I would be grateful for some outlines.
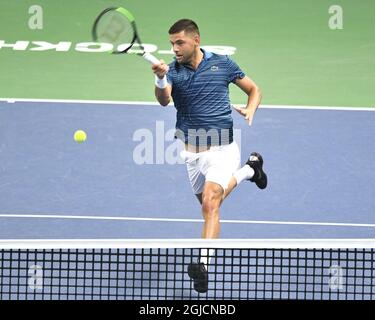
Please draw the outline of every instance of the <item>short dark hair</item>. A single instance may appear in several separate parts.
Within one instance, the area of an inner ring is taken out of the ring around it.
[[[171,26],[169,30],[169,34],[173,34],[178,33],[184,31],[187,33],[196,33],[199,35],[200,35],[198,26],[193,20],[187,19],[180,19]]]

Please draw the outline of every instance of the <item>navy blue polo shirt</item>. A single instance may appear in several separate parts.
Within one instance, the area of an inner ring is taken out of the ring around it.
[[[244,73],[235,62],[227,56],[220,55],[206,51],[201,49],[204,55],[203,59],[196,70],[189,66],[180,64],[176,61],[169,64],[169,71],[167,74],[167,79],[172,88],[172,96],[177,113],[176,132],[176,137],[187,143],[194,145],[215,145],[228,144],[233,141],[233,120],[231,114],[231,109],[229,95],[229,84],[239,78],[245,77]]]

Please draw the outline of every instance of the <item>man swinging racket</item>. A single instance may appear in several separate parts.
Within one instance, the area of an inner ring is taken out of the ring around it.
[[[263,159],[259,153],[253,152],[244,166],[240,168],[240,154],[238,145],[233,140],[233,122],[229,97],[229,84],[233,83],[243,90],[248,96],[246,108],[235,108],[251,124],[255,113],[261,100],[261,93],[259,88],[250,78],[246,76],[235,62],[226,56],[219,55],[203,50],[200,46],[200,35],[198,27],[194,21],[187,19],[182,19],[173,24],[169,31],[169,36],[175,55],[175,60],[167,66],[162,59],[159,64],[155,64],[151,67],[155,75],[155,94],[158,101],[162,106],[167,106],[172,98],[177,112],[176,137],[182,140],[185,144],[185,149],[182,154],[186,164],[189,178],[193,191],[201,204],[204,221],[202,233],[202,239],[215,239],[219,237],[220,229],[220,207],[223,201],[242,181],[247,180],[253,182],[261,189],[265,189],[267,185],[267,177],[263,169]],[[199,292],[206,292],[208,287],[208,278],[207,274],[209,255],[202,253],[200,261],[189,266],[188,271],[189,275],[194,281],[194,288]]]

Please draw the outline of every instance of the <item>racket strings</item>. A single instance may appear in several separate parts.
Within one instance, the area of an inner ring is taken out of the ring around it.
[[[111,43],[114,47],[113,51],[117,51],[117,47],[120,45],[128,44],[125,48],[131,46],[133,41],[134,36],[134,32],[133,27],[130,21],[124,16],[116,12],[109,12],[102,17],[98,23],[97,28],[97,38],[99,42]]]

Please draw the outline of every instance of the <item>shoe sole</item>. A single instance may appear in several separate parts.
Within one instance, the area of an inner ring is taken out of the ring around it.
[[[263,178],[262,181],[257,181],[255,182],[258,188],[263,189],[264,189],[267,187],[267,183],[268,181],[266,173],[263,170],[263,159],[261,155],[258,153],[254,152],[252,153],[251,153],[250,157],[253,156],[257,157],[259,160],[259,171],[260,171]]]

